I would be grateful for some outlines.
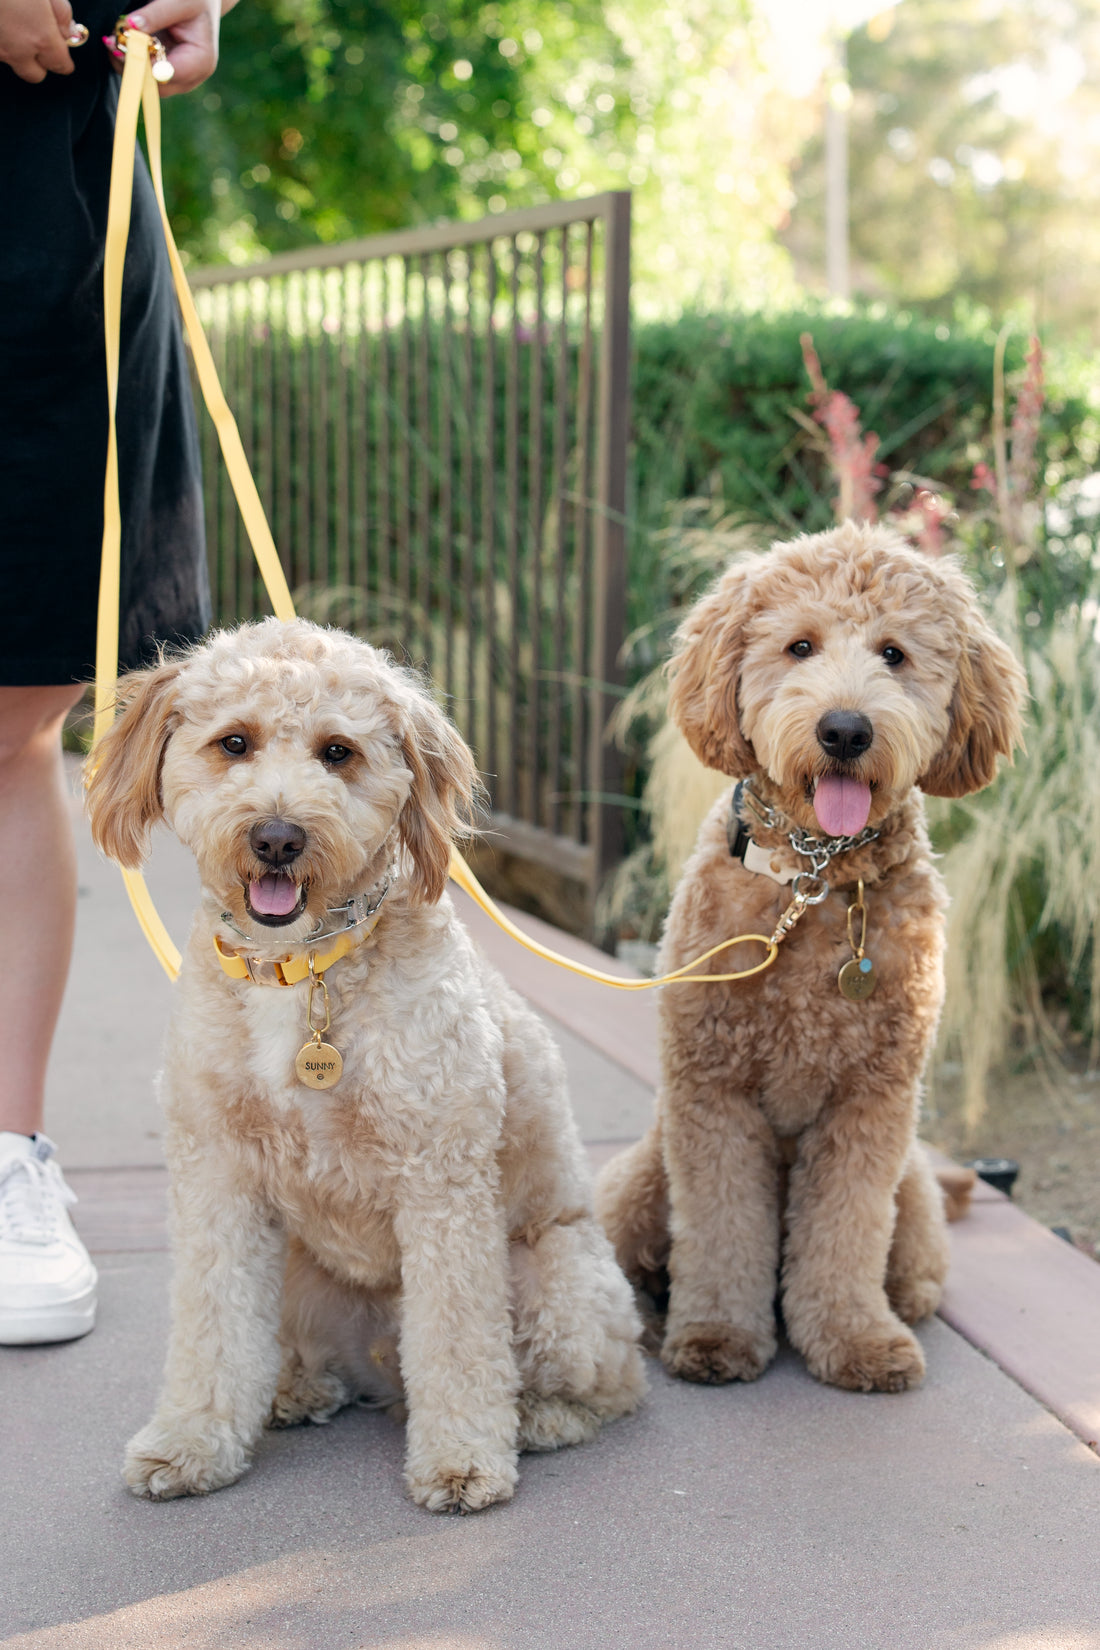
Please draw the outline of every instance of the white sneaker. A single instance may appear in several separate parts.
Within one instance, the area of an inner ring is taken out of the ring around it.
[[[66,1341],[84,1336],[95,1326],[97,1272],[72,1225],[66,1209],[77,1201],[54,1159],[55,1145],[40,1133],[33,1137],[0,1131],[0,1346]]]

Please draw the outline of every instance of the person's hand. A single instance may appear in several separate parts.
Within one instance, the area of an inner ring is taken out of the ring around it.
[[[74,65],[66,42],[73,26],[73,15],[69,0],[3,0],[0,4],[0,61],[8,64],[20,78],[32,83],[43,82],[48,72],[66,75],[73,73]]]
[[[151,0],[129,15],[127,21],[143,33],[160,36],[175,72],[172,80],[160,84],[161,95],[167,97],[191,91],[211,75],[217,66],[220,15],[230,8],[218,0]]]

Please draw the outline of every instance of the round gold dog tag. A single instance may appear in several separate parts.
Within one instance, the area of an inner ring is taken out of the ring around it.
[[[342,1074],[343,1064],[341,1055],[335,1047],[325,1042],[312,1040],[301,1048],[295,1059],[295,1067],[298,1078],[309,1087],[316,1089],[328,1089],[338,1082]]]
[[[874,992],[876,983],[872,962],[867,956],[850,958],[841,968],[838,975],[838,984],[841,994],[847,999],[853,1001],[861,1001],[866,999]]]

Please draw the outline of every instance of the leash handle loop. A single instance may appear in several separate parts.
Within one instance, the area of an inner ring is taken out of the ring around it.
[[[503,913],[482,887],[461,855],[453,851],[449,873],[451,878],[497,926],[530,952],[566,970],[598,983],[620,990],[633,991],[647,990],[666,985],[732,982],[750,978],[761,973],[771,966],[777,956],[779,939],[758,934],[741,935],[719,943],[680,968],[658,978],[634,980],[624,978],[591,968],[566,957],[528,936]],[[690,972],[717,954],[735,945],[751,942],[762,944],[767,953],[763,961],[750,968],[734,972],[698,975]]]
[[[139,110],[144,113],[150,168],[175,286],[205,402],[215,427],[253,551],[276,615],[284,620],[295,617],[293,602],[235,422],[224,397],[169,224],[164,194],[161,154],[160,98],[153,73],[152,38],[131,28],[125,34],[125,58],[114,134],[104,265],[104,317],[108,407],[108,449],[104,495],[104,527],[98,604],[93,749],[111,725],[115,714],[118,666],[121,533],[116,419],[119,367],[123,271],[129,233]],[[139,923],[160,964],[171,979],[177,978],[182,958],[155,907],[141,872],[122,870],[124,884]]]
[[[95,703],[93,750],[114,719],[118,666],[121,534],[116,415],[118,388],[123,272],[130,222],[138,114],[146,80],[155,89],[151,76],[150,37],[129,31],[114,135],[104,265],[104,318],[106,371],[108,395],[108,449],[104,493],[104,525],[97,613]],[[124,883],[135,914],[156,957],[172,980],[179,974],[180,954],[156,910],[141,872],[122,869]]]

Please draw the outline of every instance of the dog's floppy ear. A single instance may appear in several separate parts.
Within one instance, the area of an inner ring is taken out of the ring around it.
[[[926,794],[955,799],[984,788],[996,777],[998,756],[1010,756],[1022,736],[1021,716],[1027,693],[1026,676],[1012,652],[983,619],[971,597],[968,604],[963,644],[950,711],[950,726],[944,745],[917,783]]]
[[[454,837],[467,831],[478,782],[472,754],[460,734],[426,694],[418,691],[412,696],[402,747],[404,761],[412,776],[412,786],[399,819],[400,837],[419,874],[419,887],[415,894],[424,904],[439,901],[446,884]]]
[[[175,691],[183,661],[172,660],[150,669],[133,672],[121,679],[117,695],[124,709],[85,763],[86,801],[93,839],[100,850],[127,869],[138,869],[148,854],[150,828],[164,816],[160,782],[164,753],[174,723]]]
[[[738,687],[744,648],[744,625],[751,612],[752,559],[735,564],[691,611],[676,635],[676,650],[667,668],[671,684],[669,712],[703,765],[741,779],[759,770],[757,756],[739,728]]]

